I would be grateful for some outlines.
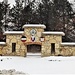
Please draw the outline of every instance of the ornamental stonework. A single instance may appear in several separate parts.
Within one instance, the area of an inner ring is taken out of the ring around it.
[[[75,43],[63,43],[62,40],[62,36],[63,36],[66,34],[62,32],[56,32],[58,31],[53,32],[49,31],[45,31],[43,30],[47,27],[45,25],[33,24],[27,24],[23,26],[24,30],[25,31],[7,31],[3,34],[6,35],[6,42],[0,42],[0,55],[7,56],[5,55],[10,56],[25,56],[26,58],[28,52],[29,53],[35,53],[33,52],[37,53],[41,53],[41,55],[42,57],[47,56],[60,56],[58,55],[67,56],[75,56]]]

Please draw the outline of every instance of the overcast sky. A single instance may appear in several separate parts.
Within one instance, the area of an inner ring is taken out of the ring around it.
[[[11,6],[15,4],[15,0],[8,0],[8,2]],[[75,0],[70,0],[68,1],[73,2]],[[0,0],[0,1],[4,1],[2,0]]]

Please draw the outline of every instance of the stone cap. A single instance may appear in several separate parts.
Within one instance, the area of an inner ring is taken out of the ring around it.
[[[45,25],[41,24],[26,24],[22,27],[24,28],[29,27],[36,27],[36,28],[40,27],[45,29],[47,27]]]
[[[69,45],[70,46],[75,45],[75,42],[63,42],[65,43],[61,43],[61,45]]]
[[[25,32],[21,31],[6,31],[2,34],[4,35],[11,34],[23,34]]]
[[[6,42],[0,42],[0,45],[6,45]]]
[[[66,34],[63,32],[42,32],[43,34],[48,35],[48,34],[51,35],[60,35],[64,36]]]

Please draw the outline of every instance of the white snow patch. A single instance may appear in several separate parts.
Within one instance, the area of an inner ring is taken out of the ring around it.
[[[46,28],[46,26],[41,24],[26,24],[22,27],[24,28],[29,27],[37,27]]]
[[[75,45],[75,42],[63,42],[65,43],[61,43],[61,45]]]
[[[14,26],[14,23],[10,22],[9,21],[8,26]]]
[[[9,34],[23,34],[25,32],[21,31],[6,31],[3,33],[4,35]]]
[[[0,45],[5,45],[7,43],[5,42],[0,42]]]
[[[41,56],[41,53],[27,53],[27,55],[29,55],[33,56],[33,55],[37,56]]]
[[[63,74],[67,75],[65,74],[69,75],[67,74],[75,74],[75,57],[71,56],[72,57],[60,57],[62,56],[58,57],[53,56],[47,57],[41,57],[37,58],[36,56],[30,57],[22,57],[8,56],[0,56],[0,60],[2,59],[2,61],[0,61],[0,65],[0,70],[7,69],[5,70],[14,69],[18,71],[23,71],[21,72],[26,73],[30,75],[52,75],[53,74],[58,75],[59,73],[59,75]]]
[[[63,35],[64,37],[65,33],[63,32],[41,32],[44,34],[50,34],[54,35],[52,34],[57,35]]]

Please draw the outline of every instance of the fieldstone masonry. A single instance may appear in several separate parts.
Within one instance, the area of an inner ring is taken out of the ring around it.
[[[69,43],[65,45],[63,43],[61,46],[60,51],[59,51],[61,55],[66,56],[75,56],[75,43]]]
[[[0,55],[3,55],[7,56],[5,55],[16,56],[27,56],[28,50],[27,46],[30,45],[40,45],[41,47],[41,52],[40,50],[41,56],[45,56],[60,55],[67,56],[71,56],[75,55],[75,43],[62,43],[62,36],[66,35],[62,32],[51,32],[47,31],[49,32],[44,32],[44,30],[46,27],[45,25],[35,24],[27,24],[23,26],[24,30],[25,31],[8,31],[4,32],[4,35],[6,35],[6,42],[0,42]],[[41,38],[42,36],[44,40],[42,41],[41,42]],[[22,38],[22,36],[24,36],[27,38]],[[11,45],[13,44],[14,46]],[[53,50],[54,52],[51,51]],[[53,43],[53,47],[52,45]]]
[[[55,55],[59,53],[60,45],[61,41],[62,43],[62,39],[61,35],[54,35],[50,34],[52,35],[48,34],[44,34],[45,40],[46,41],[42,42],[42,55],[43,53],[42,57],[43,55],[47,56],[51,56],[52,55],[51,52],[51,43],[55,43]]]

